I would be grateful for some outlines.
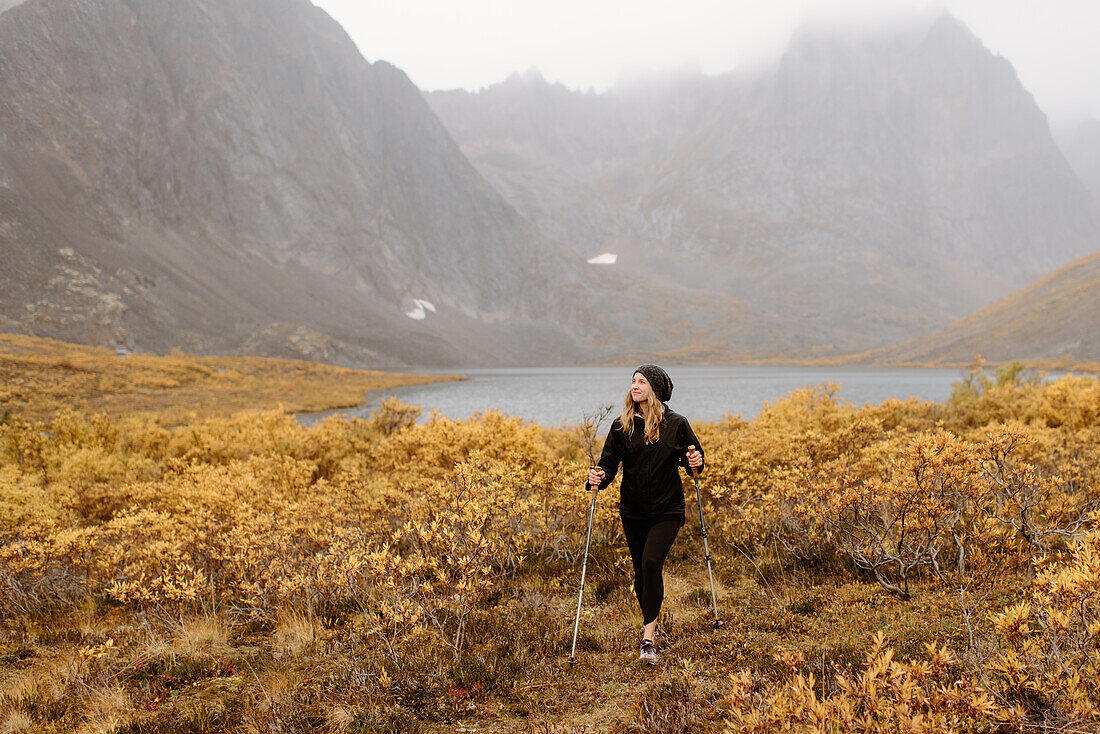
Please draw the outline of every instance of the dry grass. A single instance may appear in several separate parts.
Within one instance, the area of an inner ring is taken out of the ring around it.
[[[271,641],[274,650],[279,654],[292,657],[298,656],[306,649],[317,641],[317,623],[308,616],[296,611],[286,611],[282,615],[272,635]]]
[[[169,650],[174,653],[194,655],[202,653],[220,653],[228,648],[229,631],[224,621],[213,615],[205,615],[182,620],[179,625],[179,631],[169,646]]]
[[[35,729],[33,720],[26,714],[20,711],[16,711],[6,714],[0,722],[0,734],[20,734],[24,732],[33,732]]]
[[[86,720],[77,730],[82,734],[112,734],[128,719],[132,706],[129,696],[126,692],[115,687],[95,687],[88,690],[86,694]]]

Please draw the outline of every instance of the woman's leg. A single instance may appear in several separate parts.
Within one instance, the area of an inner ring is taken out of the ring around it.
[[[622,518],[623,528],[631,554],[635,574],[634,588],[643,616],[643,638],[652,640],[657,618],[663,599],[663,563],[678,532],[683,523],[683,518],[661,520],[655,523]]]
[[[642,606],[643,588],[642,560],[651,524],[644,520],[632,520],[621,517],[623,529],[632,561],[634,573],[634,591],[640,607]]]
[[[663,582],[663,565],[673,542],[683,522],[682,518],[658,521],[650,528],[641,558],[641,569],[643,581],[640,599],[643,616],[643,622],[646,626],[644,638],[652,640],[657,619],[663,600],[664,593]]]

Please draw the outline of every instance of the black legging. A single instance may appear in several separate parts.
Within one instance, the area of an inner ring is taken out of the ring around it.
[[[635,574],[634,588],[643,616],[643,624],[647,625],[657,618],[663,599],[663,581],[662,574],[663,564],[678,531],[684,522],[684,516],[666,516],[650,520],[637,520],[621,518],[623,528],[631,555]]]

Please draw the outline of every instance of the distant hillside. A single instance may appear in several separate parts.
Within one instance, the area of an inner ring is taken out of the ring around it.
[[[945,329],[890,349],[880,350],[872,355],[874,362],[968,362],[978,355],[993,361],[1071,357],[1076,360],[1100,363],[1100,251],[1096,250],[1019,291],[964,318]]]
[[[14,419],[45,420],[69,410],[90,415],[103,413],[113,420],[145,413],[167,427],[214,416],[227,416],[245,410],[273,410],[292,412],[327,411],[361,404],[365,392],[458,379],[454,376],[362,371],[305,361],[249,357],[219,357],[184,355],[157,356],[133,354],[117,355],[115,350],[34,337],[0,334],[0,424]]]
[[[571,341],[545,314],[561,258],[544,265],[538,235],[474,170],[403,72],[385,63],[368,64],[338,24],[307,0],[173,0],[28,0],[0,15],[0,140],[0,326],[33,334],[155,351],[244,352],[378,366],[554,360],[571,353]]]
[[[527,73],[476,93],[434,92],[427,97],[472,162],[507,200],[556,242],[588,257],[607,251],[618,255],[616,268],[631,280],[737,301],[737,318],[713,317],[710,331],[679,352],[740,357],[773,355],[822,356],[901,341],[933,330],[1095,248],[1100,227],[1097,206],[1057,149],[1044,116],[1007,61],[992,54],[966,28],[947,15],[872,39],[808,30],[796,35],[779,64],[763,72],[714,78],[685,74],[595,94],[577,94]],[[714,312],[704,304],[693,318]]]

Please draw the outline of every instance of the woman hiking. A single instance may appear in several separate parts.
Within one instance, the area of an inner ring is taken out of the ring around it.
[[[663,564],[673,541],[685,520],[685,502],[679,467],[702,470],[703,456],[700,445],[686,418],[672,411],[666,404],[671,398],[673,383],[666,371],[657,365],[644,364],[634,371],[630,388],[626,394],[622,415],[613,421],[597,466],[589,470],[589,485],[603,489],[613,481],[621,463],[623,475],[620,490],[620,518],[633,562],[634,589],[644,618],[639,659],[651,664],[657,663],[655,629],[663,598]]]

